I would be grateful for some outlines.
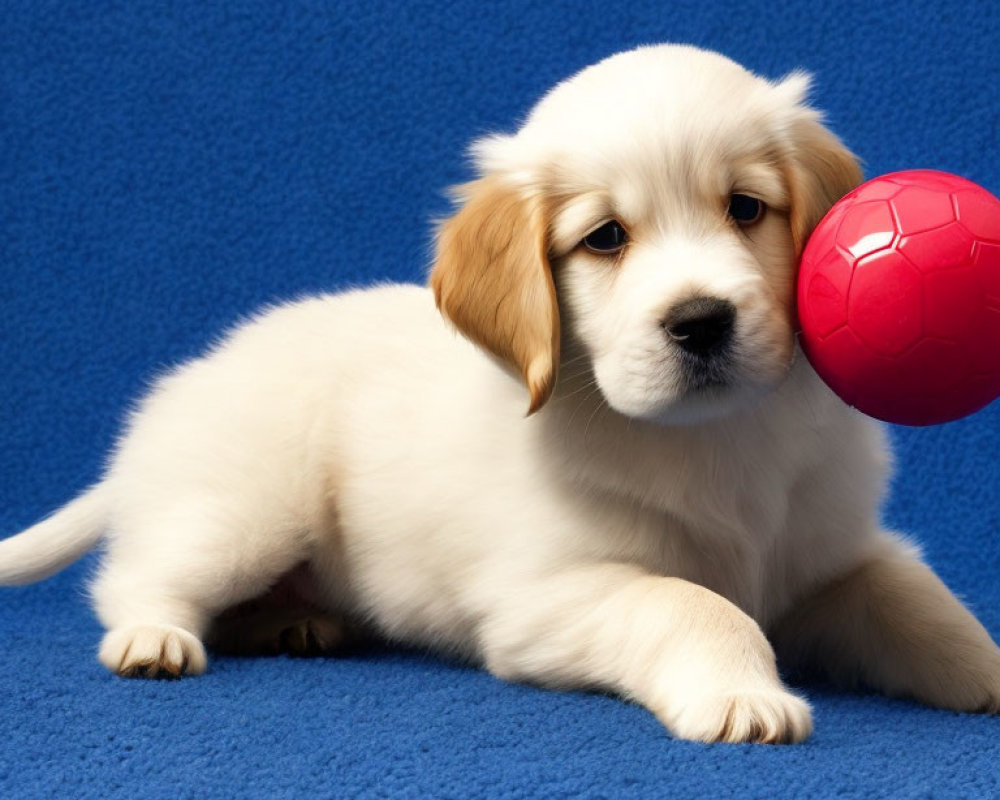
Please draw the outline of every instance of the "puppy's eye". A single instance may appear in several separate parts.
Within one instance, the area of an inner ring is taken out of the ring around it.
[[[611,254],[619,252],[627,242],[627,234],[623,226],[617,220],[610,220],[593,231],[583,238],[582,243],[590,252],[597,254]]]
[[[762,200],[745,194],[735,193],[730,196],[728,213],[739,225],[744,227],[752,225],[759,221],[763,217],[766,207]]]

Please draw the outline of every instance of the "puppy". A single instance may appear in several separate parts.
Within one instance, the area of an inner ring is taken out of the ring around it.
[[[213,351],[162,378],[131,418],[101,483],[45,521],[0,544],[0,583],[39,581],[103,541],[106,552],[92,588],[95,610],[107,629],[98,658],[120,676],[172,676],[205,671],[205,646],[329,650],[342,641],[346,624],[478,662],[500,678],[554,687],[610,690],[645,705],[676,737],[706,741],[798,742],[811,733],[810,707],[780,680],[774,655],[820,668],[836,678],[949,709],[996,712],[1000,706],[1000,650],[906,542],[878,524],[890,457],[882,427],[843,405],[825,388],[795,347],[793,289],[798,254],[816,221],[862,177],[855,159],[804,102],[805,75],[767,82],[717,54],[679,46],[656,46],[616,55],[562,83],[542,99],[517,134],[486,137],[473,147],[481,177],[460,189],[461,208],[440,227],[430,288],[396,285],[311,299],[277,308],[238,328]]]

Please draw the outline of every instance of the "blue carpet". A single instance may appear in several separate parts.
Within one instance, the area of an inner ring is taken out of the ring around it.
[[[469,177],[462,149],[476,134],[510,129],[546,87],[592,61],[639,43],[674,39],[713,47],[771,77],[801,65],[817,73],[815,101],[873,174],[925,166],[964,174],[1000,194],[1000,8],[995,1],[795,4],[786,0],[667,3],[662,0],[426,3],[196,2],[0,1],[0,532],[23,528],[94,480],[127,404],[161,368],[192,355],[237,317],[273,299],[387,279],[421,280],[428,262],[428,221],[448,208],[441,189]],[[1000,797],[1000,720],[933,711],[903,702],[805,687],[817,711],[815,737],[798,747],[703,746],[671,740],[646,711],[603,696],[553,693],[503,684],[485,674],[416,654],[382,650],[341,660],[217,659],[203,679],[165,684],[111,679],[93,658],[100,631],[81,594],[91,558],[44,584],[0,593],[0,797],[170,798],[279,797]],[[900,465],[886,519],[918,537],[945,580],[972,605],[995,637],[1000,635],[1000,403],[967,420],[928,430],[893,430]]]

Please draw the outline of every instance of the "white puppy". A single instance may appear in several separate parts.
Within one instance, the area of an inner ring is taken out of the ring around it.
[[[584,71],[549,92],[516,135],[488,137],[473,148],[482,177],[459,190],[463,205],[440,229],[431,287],[393,286],[293,302],[238,328],[212,352],[162,378],[133,416],[102,482],[49,519],[0,545],[0,583],[38,581],[104,540],[107,551],[92,589],[96,610],[107,629],[99,659],[119,675],[197,674],[207,667],[203,641],[242,647],[332,648],[347,621],[380,635],[479,661],[504,679],[615,691],[650,708],[677,737],[714,741],[798,742],[811,732],[810,707],[779,680],[774,650],[843,679],[953,710],[996,711],[1000,705],[1000,653],[988,634],[898,536],[880,529],[878,511],[890,460],[881,426],[847,408],[825,388],[795,347],[793,293],[797,255],[815,222],[862,177],[854,159],[802,101],[809,81],[800,74],[769,83],[719,55],[675,45],[624,52]]]

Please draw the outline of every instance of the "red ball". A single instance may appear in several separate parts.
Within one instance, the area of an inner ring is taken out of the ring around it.
[[[938,424],[971,414],[1000,396],[1000,201],[983,188],[956,175],[928,170],[896,172],[868,181],[837,202],[812,233],[802,256],[798,280],[798,307],[802,349],[819,375],[844,401],[869,415],[890,422],[912,425]]]

